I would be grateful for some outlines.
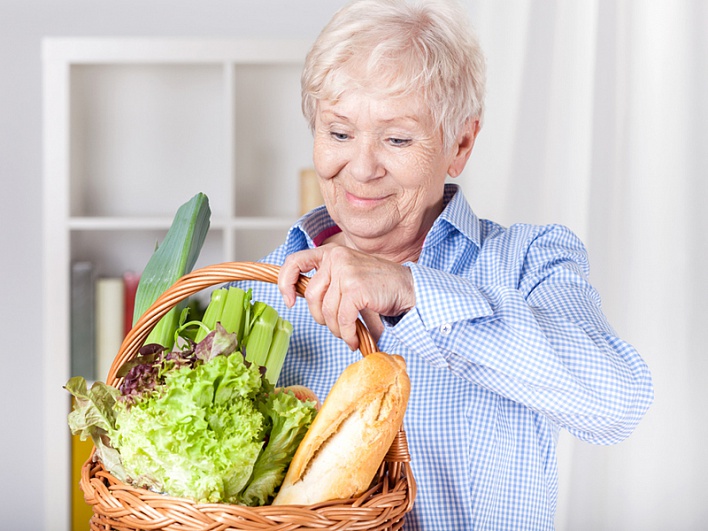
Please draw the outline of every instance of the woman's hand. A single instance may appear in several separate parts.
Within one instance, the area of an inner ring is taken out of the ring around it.
[[[373,337],[377,341],[383,327],[378,315],[397,316],[415,306],[414,284],[410,269],[397,263],[388,261],[336,244],[328,244],[317,248],[301,251],[288,256],[280,270],[278,286],[287,306],[292,308],[296,299],[295,285],[300,274],[315,269],[305,293],[305,298],[315,321],[328,327],[334,335],[343,339],[352,350],[357,350],[359,343],[356,333],[356,321],[361,313]]]

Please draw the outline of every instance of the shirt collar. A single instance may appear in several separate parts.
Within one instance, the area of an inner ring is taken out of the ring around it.
[[[326,237],[337,232],[339,229],[329,215],[324,204],[314,209],[300,218],[291,228],[288,233],[285,242],[285,249],[287,254],[291,254],[300,250],[316,247],[322,243]]]
[[[481,245],[481,233],[479,220],[472,210],[458,184],[446,183],[444,193],[444,210],[434,223],[424,243],[423,248],[437,244],[447,236],[451,231],[456,230],[479,248]]]
[[[423,248],[435,245],[444,239],[451,231],[455,230],[459,232],[479,248],[481,242],[479,220],[472,210],[459,186],[451,183],[446,183],[444,193],[444,210],[435,222],[426,238]],[[285,241],[285,248],[287,254],[308,248],[313,248],[319,245],[328,237],[340,230],[329,215],[324,205],[318,207],[301,217],[289,231]]]

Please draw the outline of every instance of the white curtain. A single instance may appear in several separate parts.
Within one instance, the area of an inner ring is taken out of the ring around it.
[[[592,446],[563,435],[559,444],[560,488],[557,528],[561,530],[708,530],[708,0],[584,0],[577,2],[542,0],[506,1],[466,0],[488,58],[487,117],[468,167],[459,180],[478,215],[507,224],[516,222],[563,223],[573,229],[587,244],[591,261],[591,279],[602,295],[605,311],[620,336],[634,344],[650,366],[655,383],[655,403],[635,433],[626,441],[611,447]]]

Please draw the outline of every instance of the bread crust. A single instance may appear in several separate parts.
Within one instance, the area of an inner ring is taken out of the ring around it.
[[[401,426],[410,393],[410,384],[404,359],[397,355],[375,352],[348,366],[339,377],[327,396],[323,405],[296,452],[273,504],[308,505],[330,500],[356,497],[368,489],[384,457]]]

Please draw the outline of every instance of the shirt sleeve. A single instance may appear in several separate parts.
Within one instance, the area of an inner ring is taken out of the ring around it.
[[[653,400],[651,377],[647,366],[633,347],[616,336],[601,310],[599,297],[587,280],[587,257],[582,243],[565,227],[554,226],[543,229],[503,255],[505,260],[478,261],[475,267],[486,268],[487,274],[474,273],[468,278],[412,263],[407,264],[413,273],[417,305],[393,326],[387,323],[390,332],[434,366],[451,370],[458,376],[531,408],[583,440],[600,444],[610,444],[621,441],[633,431]]]

